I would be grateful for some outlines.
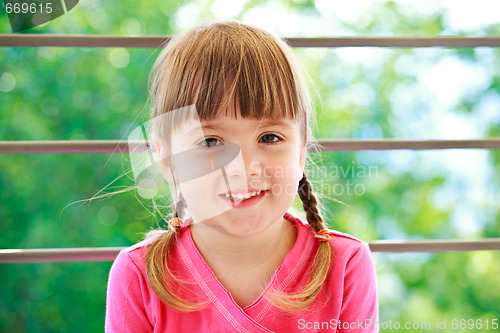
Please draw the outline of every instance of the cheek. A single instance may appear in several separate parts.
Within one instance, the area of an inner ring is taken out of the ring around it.
[[[214,181],[213,173],[205,176],[181,183],[179,187],[181,192],[186,200],[190,200],[198,201],[207,199],[207,193],[214,193],[214,185],[215,179]]]
[[[266,176],[270,181],[272,185],[272,190],[273,194],[280,196],[282,195],[287,196],[295,196],[297,192],[298,184],[299,180],[303,177],[300,169],[300,165],[295,160],[295,163],[287,164],[282,163],[282,164],[273,166],[266,169]]]
[[[291,153],[276,159],[270,163],[267,167],[265,171],[267,177],[273,178],[274,181],[279,182],[289,182],[298,181],[302,178],[301,157],[299,153]]]
[[[203,177],[189,181],[180,184],[179,189],[185,199],[189,212],[193,219],[194,223],[209,219],[222,213],[228,209],[219,198],[218,199],[215,192],[216,184],[215,177],[211,175],[208,175]]]

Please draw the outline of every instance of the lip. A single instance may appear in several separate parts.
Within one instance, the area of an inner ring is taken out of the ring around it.
[[[245,194],[254,192],[265,191],[264,189],[252,188],[244,188],[246,189],[241,189],[231,190],[228,192],[222,193],[219,195],[223,195],[230,194],[228,195],[237,194]]]
[[[226,194],[220,194],[219,196],[225,203],[229,205],[233,208],[244,208],[252,206],[256,204],[261,201],[266,194],[268,190],[251,189],[247,189],[249,190],[239,191],[232,191],[227,194],[245,194],[253,192],[261,192],[260,194],[252,197],[248,199],[236,200],[232,200],[226,197]]]

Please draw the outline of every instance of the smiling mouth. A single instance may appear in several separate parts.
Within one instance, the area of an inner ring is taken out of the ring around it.
[[[228,199],[233,201],[236,200],[240,201],[245,199],[249,199],[253,197],[258,196],[262,191],[260,190],[258,191],[256,191],[243,194],[241,193],[233,194],[229,194],[227,193],[223,195]]]

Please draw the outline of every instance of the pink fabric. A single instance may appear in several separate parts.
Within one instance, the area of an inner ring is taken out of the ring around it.
[[[189,228],[182,228],[178,241],[172,250],[171,267],[185,280],[196,282],[190,285],[192,300],[202,301],[211,300],[209,304],[200,311],[186,313],[177,311],[160,302],[148,284],[143,257],[146,243],[142,242],[122,251],[118,256],[111,269],[108,284],[105,332],[300,332],[377,332],[378,311],[374,265],[367,244],[348,235],[335,231],[330,232],[331,237],[330,241],[334,248],[334,254],[329,275],[322,291],[308,311],[291,314],[281,312],[269,304],[263,296],[271,288],[291,292],[306,284],[309,276],[309,271],[319,244],[310,226],[287,213],[284,217],[296,225],[298,232],[296,243],[275,273],[263,294],[250,305],[244,308],[239,307],[225,288],[221,285],[205,262],[193,243]]]

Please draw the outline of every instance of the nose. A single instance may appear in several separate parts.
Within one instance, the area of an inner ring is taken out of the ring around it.
[[[229,177],[240,177],[244,179],[247,179],[259,177],[262,173],[263,168],[259,154],[257,150],[253,148],[248,145],[239,145],[240,149],[239,155],[225,167],[225,171]]]

